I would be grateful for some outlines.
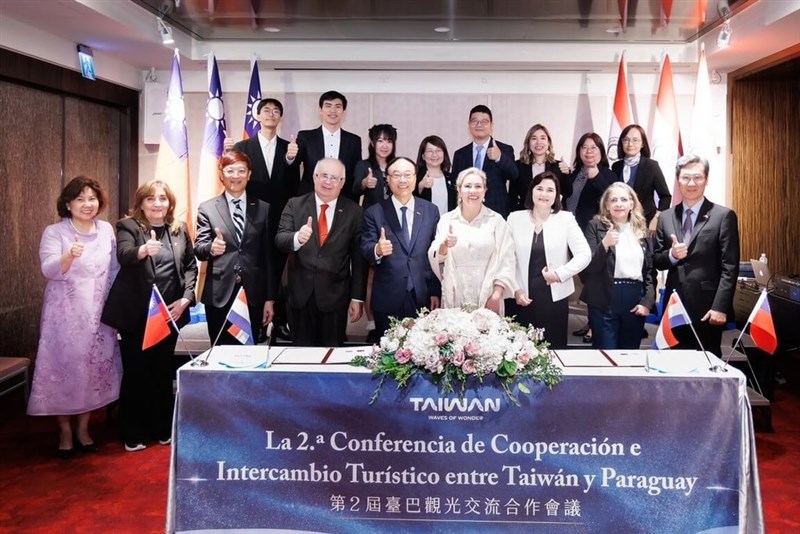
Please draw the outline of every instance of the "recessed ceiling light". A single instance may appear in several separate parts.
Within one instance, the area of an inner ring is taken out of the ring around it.
[[[434,28],[434,31],[438,33],[446,33],[451,31],[451,29],[449,27],[445,26],[442,26]]]
[[[269,26],[264,28],[264,31],[271,33],[277,33],[281,31],[281,29],[276,27]]]

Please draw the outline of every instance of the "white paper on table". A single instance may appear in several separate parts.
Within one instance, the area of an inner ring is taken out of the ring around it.
[[[600,350],[592,349],[577,349],[563,350],[553,350],[564,367],[609,367],[614,365]]]
[[[646,361],[647,350],[635,349],[622,350],[624,349],[609,350],[603,349],[603,351],[617,366],[624,367],[645,367]]]
[[[211,352],[215,357],[213,361],[218,365],[224,368],[231,369],[259,369],[267,367],[267,352],[263,347],[257,346],[244,346],[238,347],[230,345],[223,348],[217,348],[215,352]],[[281,348],[271,350],[269,356],[271,362],[282,349]]]
[[[286,347],[283,351],[276,359],[271,356],[271,364],[321,364],[332,349],[321,347]]]
[[[686,374],[696,372],[704,366],[708,367],[708,363],[703,353],[695,350],[649,350],[647,353],[647,370],[651,372]]]
[[[342,364],[344,363],[349,364],[355,356],[367,356],[371,354],[372,350],[372,345],[368,346],[363,346],[343,347],[335,348],[328,357],[325,363],[328,364]]]

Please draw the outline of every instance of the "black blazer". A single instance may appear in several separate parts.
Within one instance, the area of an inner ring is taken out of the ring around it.
[[[365,301],[366,295],[367,264],[361,255],[360,248],[362,225],[362,209],[350,199],[339,196],[336,206],[336,212],[325,244],[320,248],[316,212],[315,193],[311,193],[290,199],[282,215],[276,239],[277,248],[290,255],[287,262],[288,284],[288,304],[294,308],[305,307],[312,295],[319,310],[325,312],[346,310],[351,300]],[[310,239],[296,251],[293,250],[295,233],[307,222],[308,217],[312,217],[314,231]]]
[[[108,295],[101,317],[103,323],[123,331],[136,331],[144,328],[148,312],[150,298],[155,277],[153,262],[148,256],[141,260],[137,257],[139,249],[150,238],[133,218],[126,218],[116,222],[117,256],[120,269]],[[192,243],[185,224],[181,223],[180,229],[177,235],[170,234],[174,252],[176,270],[179,274],[182,297],[189,299],[191,307],[195,302],[195,287],[198,270]],[[176,323],[179,328],[189,323],[189,306]]]
[[[354,172],[353,191],[356,201],[363,195],[363,200],[361,204],[364,209],[376,203],[382,202],[391,196],[384,173],[380,168],[370,166],[369,160],[362,160],[356,164]],[[362,181],[368,174],[371,167],[373,176],[377,179],[377,183],[375,187],[371,189],[362,189]]]
[[[201,300],[206,305],[218,308],[225,307],[233,296],[236,274],[240,275],[250,306],[261,308],[266,300],[275,300],[277,289],[277,275],[274,271],[272,259],[272,241],[274,234],[269,227],[269,219],[270,205],[248,194],[245,212],[245,228],[241,243],[237,242],[234,224],[226,197],[222,194],[201,204],[198,209],[195,251],[198,258],[208,264]],[[215,236],[214,228],[219,228],[226,243],[225,253],[219,256],[211,256],[211,246]]]
[[[303,166],[302,178],[297,191],[298,196],[314,191],[313,180],[313,172],[317,162],[325,157],[325,153],[322,126],[312,130],[303,130],[297,133],[298,154],[294,163],[302,162]],[[342,193],[349,198],[357,202],[357,198],[353,192],[355,165],[362,160],[362,151],[361,140],[359,136],[341,129],[341,134],[339,155],[338,159],[345,165],[346,178]]]
[[[598,175],[593,179],[588,179],[586,184],[581,192],[577,206],[574,213],[577,222],[582,231],[586,232],[586,227],[591,219],[599,212],[599,201],[601,196],[607,187],[612,183],[620,180],[608,167],[600,166]],[[577,168],[568,178],[570,185],[570,195],[563,198],[562,203],[566,210],[568,198],[573,194],[573,185],[579,171]]]
[[[444,211],[451,211],[457,207],[457,193],[454,174],[450,173],[444,173],[444,178],[446,186],[447,196],[447,209]],[[424,178],[424,174],[421,176],[417,175],[417,183],[414,190],[414,195],[427,201],[432,202],[432,190],[429,188],[425,188],[420,194],[419,189],[419,181]]]
[[[299,160],[295,159],[291,165],[286,162],[286,153],[289,142],[277,136],[272,173],[268,172],[261,148],[258,136],[249,139],[238,142],[234,145],[233,150],[240,151],[249,157],[251,164],[251,178],[247,185],[247,191],[248,197],[252,196],[269,204],[271,209],[269,215],[270,228],[273,233],[272,238],[277,229],[281,213],[289,198],[296,196],[299,185]]]
[[[518,179],[518,170],[515,164],[514,152],[511,146],[491,138],[489,144],[495,142],[502,154],[500,160],[496,162],[492,160],[484,154],[482,170],[487,174],[487,190],[485,198],[485,205],[506,219],[511,210],[506,182]],[[460,172],[474,165],[472,142],[456,151],[453,157],[452,168],[452,174],[456,180]]]
[[[528,192],[528,188],[533,178],[531,165],[523,163],[519,160],[515,160],[515,164],[517,167],[519,175],[517,180],[511,182],[509,189],[510,207],[511,211],[516,211],[525,209],[525,203]],[[562,197],[565,198],[572,194],[572,182],[569,178],[569,176],[562,173],[559,168],[559,162],[545,162],[545,172],[553,172],[558,179]]]
[[[642,206],[648,225],[657,211],[664,211],[670,207],[672,196],[667,185],[663,174],[657,162],[649,158],[642,156],[637,166],[636,177],[633,187]],[[618,160],[612,166],[612,170],[619,179],[623,180],[624,160]],[[654,199],[654,193],[658,194],[659,200],[657,209]]]
[[[665,296],[676,290],[693,321],[698,321],[711,309],[728,314],[729,322],[733,317],[733,300],[739,269],[739,233],[736,213],[725,207],[713,203],[705,198],[698,214],[688,249],[687,257],[673,266],[669,254],[672,244],[671,234],[683,241],[682,227],[683,203],[667,210],[659,217],[654,256],[655,268],[668,271],[666,283]]]
[[[611,299],[616,260],[616,247],[612,247],[607,251],[601,242],[609,230],[599,219],[592,219],[588,224],[585,231],[585,236],[592,251],[592,257],[589,264],[579,275],[584,284],[580,299],[588,304],[605,310],[609,309]],[[642,277],[644,288],[644,293],[639,303],[652,311],[655,303],[656,271],[653,262],[653,251],[652,242],[648,237],[639,241],[643,252]]]

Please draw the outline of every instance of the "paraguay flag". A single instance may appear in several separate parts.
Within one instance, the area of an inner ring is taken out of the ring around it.
[[[659,325],[652,348],[661,350],[670,348],[677,345],[678,341],[673,332],[674,329],[682,326],[689,325],[691,321],[677,293],[673,291],[665,308],[660,325]]]
[[[632,116],[632,111],[627,81],[627,67],[625,62],[624,51],[620,59],[616,89],[611,121],[609,137],[606,145],[608,158],[613,161],[624,158],[624,154],[618,154],[618,143],[621,132],[624,128],[633,123]]]
[[[246,107],[244,123],[243,139],[247,139],[255,137],[260,130],[260,124],[257,117],[257,107],[262,97],[257,60],[253,57],[251,61],[251,75]]]
[[[243,287],[240,287],[236,297],[227,315],[226,320],[232,324],[227,331],[240,342],[245,345],[254,345],[254,340],[250,323],[248,305],[245,291]]]
[[[762,291],[760,296],[753,309],[748,319],[750,326],[749,333],[756,347],[772,355],[776,351],[778,342],[776,332],[766,291]]]
[[[198,182],[198,200],[201,202],[222,194],[223,186],[219,178],[219,162],[223,152],[224,142],[226,135],[226,125],[224,108],[223,95],[218,67],[214,54],[210,53],[207,63],[208,83],[208,95],[206,109],[205,126],[203,144],[201,152]]]
[[[656,107],[653,125],[652,148],[652,159],[657,161],[665,177],[675,176],[675,168],[677,160],[683,153],[682,143],[679,124],[676,98],[674,90],[671,62],[667,53],[662,62],[656,102]],[[677,183],[677,177],[672,182],[670,189],[673,197],[672,202],[673,206],[680,204],[682,200]]]
[[[154,283],[149,302],[147,319],[142,346],[143,351],[155,345],[167,337],[171,333],[170,324],[172,321],[170,314],[158,289]]]

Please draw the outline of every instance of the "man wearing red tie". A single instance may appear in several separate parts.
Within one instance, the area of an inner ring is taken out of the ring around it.
[[[360,254],[361,224],[361,208],[351,200],[339,195],[345,183],[345,168],[340,160],[326,157],[317,162],[313,175],[314,192],[290,199],[282,213],[275,242],[278,249],[290,255],[287,262],[288,282],[288,316],[294,344],[300,346],[340,346],[344,343],[347,321],[356,322],[361,318],[366,292],[366,263]]]

